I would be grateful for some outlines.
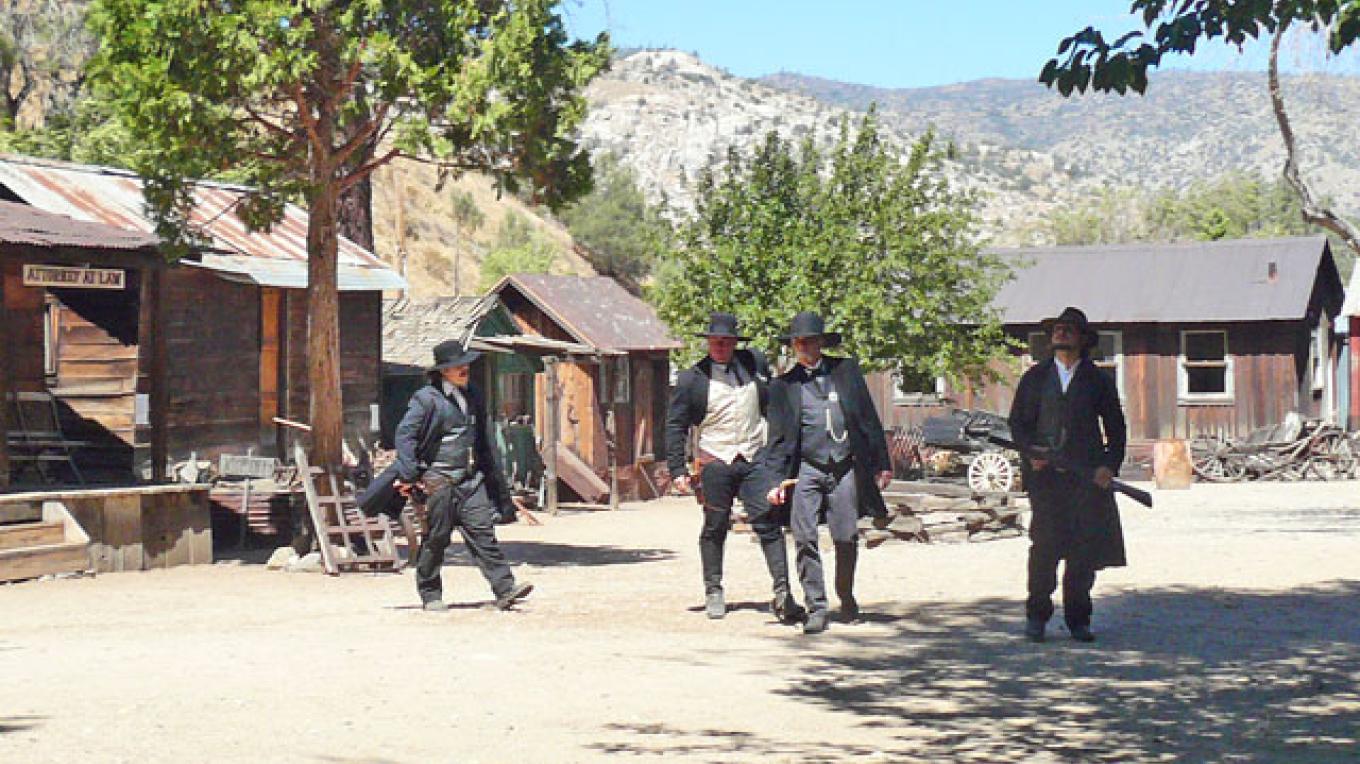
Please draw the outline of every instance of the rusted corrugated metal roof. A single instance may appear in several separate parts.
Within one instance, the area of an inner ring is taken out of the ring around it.
[[[994,302],[1006,324],[1034,324],[1058,314],[1066,305],[1079,306],[1093,323],[1156,322],[1204,322],[1294,320],[1304,318],[1321,268],[1336,271],[1325,236],[1269,239],[1245,239],[1187,243],[1086,246],[994,250],[1014,267],[1014,279],[1000,290]],[[1323,296],[1339,307],[1342,299],[1340,280],[1329,280],[1337,294]]]
[[[154,235],[126,230],[105,224],[75,220],[67,216],[43,211],[29,205],[4,201],[0,201],[0,244],[5,244],[82,249],[155,252],[160,240]]]
[[[671,350],[683,347],[671,335],[651,307],[622,288],[617,282],[607,277],[562,276],[542,274],[513,274],[502,279],[492,290],[492,294],[500,294],[506,289],[516,289],[548,315],[577,341],[601,350]]]
[[[199,265],[257,283],[296,289],[306,286],[308,213],[294,205],[287,205],[283,219],[268,232],[250,232],[234,210],[251,189],[237,185],[200,180],[194,187],[195,206],[189,222],[206,236],[217,252],[204,254]],[[0,184],[21,200],[40,209],[84,221],[102,223],[133,232],[152,233],[155,225],[145,212],[141,179],[134,173],[124,170],[5,155],[0,157]],[[405,281],[374,254],[344,237],[339,238],[340,287],[348,291],[406,288]]]

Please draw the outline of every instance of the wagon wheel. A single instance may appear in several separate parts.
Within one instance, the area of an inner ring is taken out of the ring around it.
[[[1010,492],[1015,484],[1015,471],[1011,463],[1003,453],[995,451],[988,451],[977,454],[968,467],[967,474],[968,485],[974,492]]]
[[[1351,447],[1351,441],[1340,432],[1324,434],[1311,444],[1306,469],[1307,473],[1322,480],[1335,480],[1347,478],[1354,469],[1356,459]]]
[[[1221,439],[1209,437],[1200,437],[1191,441],[1190,448],[1193,469],[1196,475],[1204,480],[1214,482],[1226,482],[1240,480],[1245,476],[1245,466],[1231,454],[1231,450]]]

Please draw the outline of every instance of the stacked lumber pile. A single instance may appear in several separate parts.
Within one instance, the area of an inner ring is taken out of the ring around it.
[[[1022,493],[977,493],[965,485],[914,481],[893,481],[883,495],[889,511],[887,518],[863,518],[860,523],[862,536],[869,548],[892,542],[913,542],[928,543],[969,541],[976,542],[1021,536],[1026,532],[1020,517],[1028,508]]]

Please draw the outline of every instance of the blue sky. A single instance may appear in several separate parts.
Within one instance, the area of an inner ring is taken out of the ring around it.
[[[1112,36],[1137,28],[1127,0],[563,0],[562,10],[572,34],[583,37],[609,30],[616,47],[664,47],[696,52],[707,61],[745,78],[786,71],[885,87],[924,87],[993,77],[1034,79],[1063,38],[1091,24]],[[1194,58],[1178,57],[1172,68],[1207,70],[1264,69],[1264,58],[1260,49],[1243,57],[1227,46],[1216,44],[1204,47]],[[1294,59],[1307,68],[1319,68],[1320,52],[1296,53]],[[1338,63],[1322,67],[1335,73]]]

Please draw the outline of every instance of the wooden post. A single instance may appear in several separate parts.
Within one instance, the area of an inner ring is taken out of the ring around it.
[[[6,362],[3,373],[0,373],[0,489],[8,488],[10,481],[10,466],[8,446],[8,431],[9,396],[12,389],[11,378],[13,374],[13,362]],[[5,285],[6,279],[4,263],[0,262],[0,347],[6,348],[5,352],[14,353],[15,349],[11,343],[9,336],[9,315],[5,293]]]
[[[550,514],[555,516],[559,513],[558,498],[558,474],[557,453],[560,438],[559,431],[559,400],[557,370],[558,358],[546,355],[543,359],[545,371],[546,397],[546,419],[544,457],[545,465],[545,505]]]
[[[609,507],[611,511],[617,510],[619,506],[619,484],[618,479],[617,434],[615,404],[611,400],[608,404],[605,421],[607,454],[609,463],[610,483],[610,492]]]
[[[149,376],[150,386],[148,402],[151,433],[150,451],[152,482],[165,483],[167,475],[168,445],[167,421],[168,385],[166,357],[166,326],[167,320],[163,295],[164,267],[158,264],[144,271],[142,300],[148,304],[141,314],[149,321],[144,336],[148,336],[151,344]]]

